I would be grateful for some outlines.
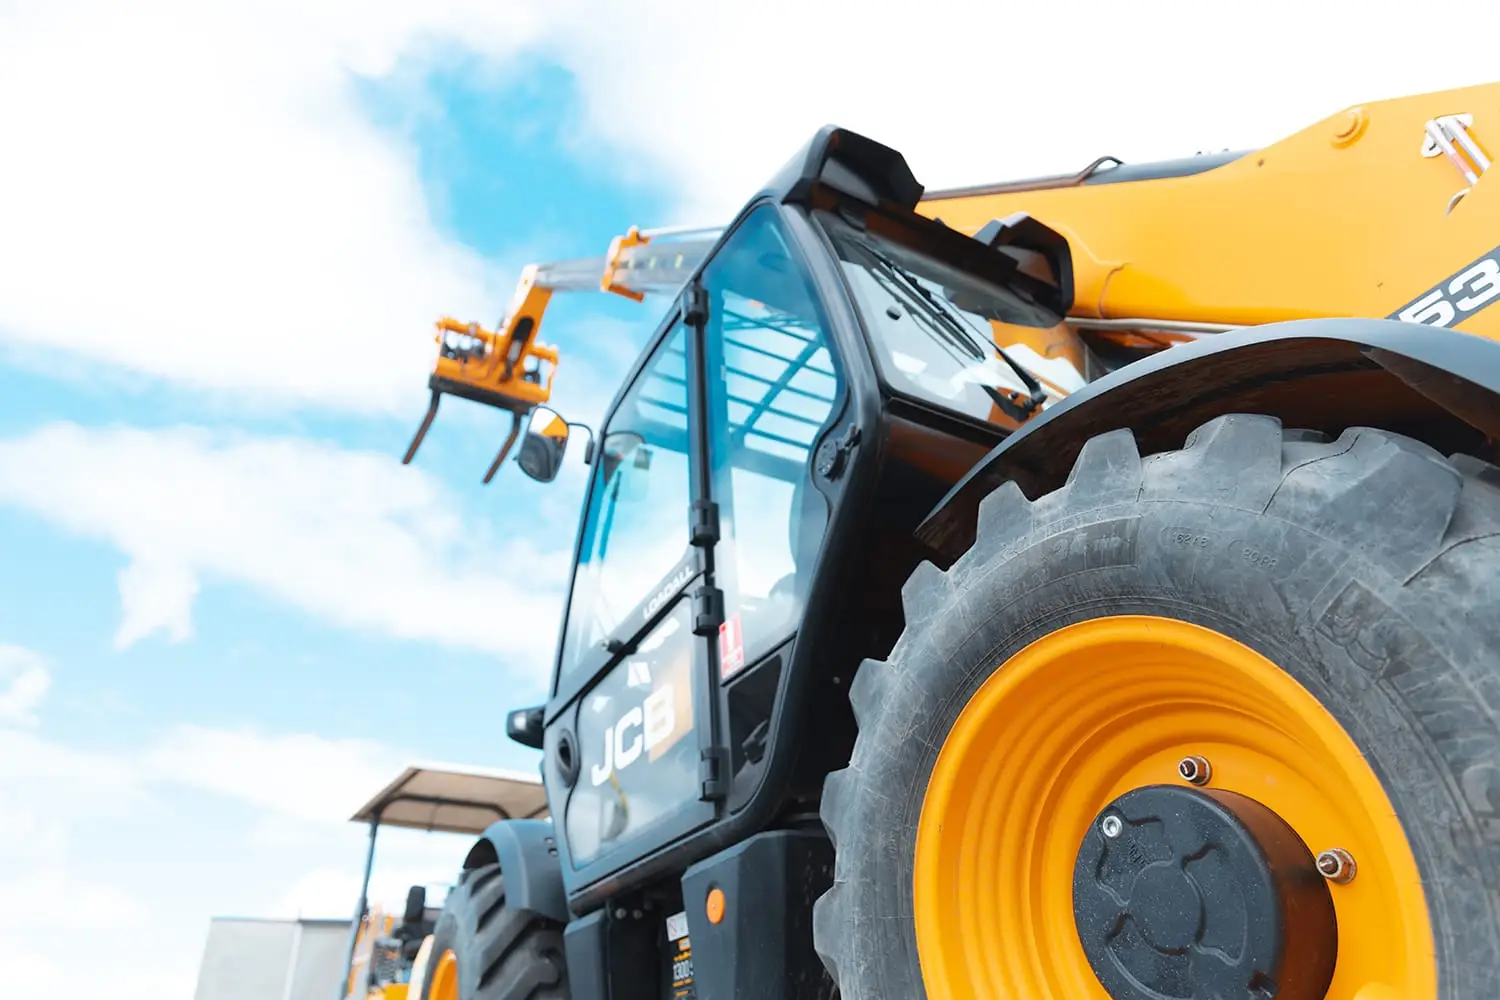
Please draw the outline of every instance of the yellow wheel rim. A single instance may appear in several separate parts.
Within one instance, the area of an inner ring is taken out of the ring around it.
[[[1436,997],[1437,980],[1430,923],[1417,866],[1393,806],[1353,740],[1315,698],[1265,657],[1218,632],[1173,619],[1122,615],[1068,626],[1030,644],[987,679],[960,714],[937,757],[919,820],[914,875],[915,929],[923,978],[930,1000],[1109,1000],[1079,942],[1074,922],[1072,883],[1078,848],[1097,813],[1128,789],[1181,781],[1176,764],[1187,755],[1202,755],[1212,764],[1212,786],[1248,795],[1281,815],[1314,853],[1338,846],[1353,854],[1359,869],[1353,882],[1331,886],[1339,930],[1339,954],[1328,1000],[1419,1000]]]
[[[443,951],[432,973],[432,984],[428,1000],[459,1000],[457,955],[450,949]]]

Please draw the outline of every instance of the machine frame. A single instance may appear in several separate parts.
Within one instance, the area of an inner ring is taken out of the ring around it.
[[[1341,268],[1340,286],[1375,311],[1329,318],[1357,299],[1331,295],[1288,320],[1233,303],[1250,328],[1168,316],[1107,315],[1103,293],[1126,264],[1093,255],[1074,237],[1022,213],[950,226],[924,215],[923,192],[899,153],[855,134],[826,127],[738,213],[696,265],[618,389],[589,451],[590,486],[579,515],[567,602],[573,604],[589,544],[602,467],[618,457],[607,446],[615,418],[676,337],[682,335],[682,445],[689,471],[677,521],[683,551],[586,655],[570,663],[577,623],[569,610],[560,625],[549,700],[507,718],[512,739],[543,751],[543,781],[556,825],[556,863],[542,857],[523,825],[504,823],[487,830],[464,864],[469,871],[497,864],[534,905],[515,904],[565,927],[568,975],[576,995],[645,998],[654,962],[674,946],[647,923],[681,918],[699,948],[697,982],[711,996],[746,991],[761,971],[798,984],[783,995],[820,996],[806,915],[832,875],[831,847],[818,812],[825,777],[847,766],[855,732],[848,687],[862,661],[885,656],[905,627],[903,592],[922,561],[948,568],[970,546],[980,501],[1008,482],[1031,498],[1064,485],[1085,442],[1113,430],[1132,429],[1143,456],[1181,447],[1189,431],[1220,415],[1246,412],[1279,419],[1285,427],[1336,436],[1350,426],[1382,427],[1448,454],[1500,460],[1500,344],[1490,338],[1496,313],[1432,311],[1431,302],[1487,294],[1481,284],[1500,271],[1500,251],[1473,258],[1476,218],[1494,192],[1477,181],[1436,210],[1463,225],[1463,245],[1447,245],[1432,275],[1403,272],[1387,282]],[[813,301],[837,383],[796,485],[825,519],[808,556],[805,599],[781,642],[727,670],[735,628],[725,606],[724,524],[733,522],[717,486],[715,429],[726,425],[722,340],[714,340],[716,273],[757,218],[772,218]],[[859,228],[901,229],[969,268],[1013,282],[1036,309],[1034,331],[1070,327],[1120,333],[1126,361],[1091,360],[1087,384],[1050,400],[1039,386],[992,396],[998,420],[958,411],[899,387],[882,366],[881,346],[840,262],[823,214]],[[637,680],[630,665],[647,641],[672,621],[684,632],[691,689],[686,733],[673,728],[676,772],[641,762],[627,791],[609,754],[640,760],[642,734],[652,727],[652,705],[620,701]],[[1160,184],[1213,184],[1268,162],[1263,151],[1132,168],[1098,181],[1095,174],[945,193],[927,208],[970,197],[969,214],[996,199],[1073,187],[1141,189],[1133,212],[1168,198]],[[629,799],[671,798],[650,825],[598,837],[587,851],[571,833],[581,784],[612,782],[627,815]],[[1334,148],[1348,148],[1389,108],[1375,106],[1343,124],[1331,119],[1288,141],[1287,149],[1307,148],[1313,134],[1334,125]],[[1138,290],[1186,251],[1168,240],[1119,287]],[[728,884],[736,909],[721,919],[683,902]],[[750,953],[781,955],[758,972],[735,958]],[[1074,285],[1092,296],[1074,307]],[[603,725],[584,713],[612,711]],[[1407,118],[1417,104],[1392,103]]]
[[[1021,432],[947,411],[899,390],[881,375],[874,344],[835,262],[834,246],[812,212],[884,214],[909,220],[922,192],[898,153],[829,127],[745,206],[693,272],[613,398],[602,432],[674,331],[687,328],[691,446],[699,471],[710,467],[703,278],[733,245],[738,231],[755,212],[774,211],[824,312],[828,347],[843,375],[841,392],[815,441],[805,483],[828,503],[827,530],[800,622],[785,644],[720,685],[719,648],[705,633],[695,640],[693,727],[703,771],[697,799],[685,799],[673,815],[575,868],[568,836],[560,837],[562,879],[577,914],[688,866],[817,801],[813,786],[802,795],[795,786],[822,772],[844,722],[841,685],[864,656],[878,655],[900,627],[874,625],[863,641],[838,631],[837,620],[874,613],[870,595],[905,577],[922,558],[948,562],[963,548],[964,520],[999,479],[1019,478],[1029,491],[1057,482],[1086,436],[1117,427],[1156,428],[1163,443],[1213,415],[1247,404],[1309,427],[1342,426],[1352,416],[1373,421],[1402,409],[1400,428],[1450,450],[1484,444],[1470,419],[1500,388],[1492,374],[1435,393],[1414,388],[1410,362],[1447,374],[1500,371],[1500,344],[1438,328],[1371,319],[1295,321],[1226,334],[1157,354],[1093,382],[1025,424]],[[560,748],[574,740],[572,717],[582,699],[626,660],[633,645],[686,601],[707,630],[725,625],[714,560],[713,492],[698,473],[681,522],[694,545],[632,613],[585,667],[567,675],[561,669],[569,620],[560,629],[551,696],[545,708],[544,777],[553,814],[565,818],[574,777],[558,764]],[[775,660],[777,676],[762,765],[749,781],[721,772],[733,751],[722,721],[734,714],[733,691]],[[808,739],[808,710],[828,721],[826,747]],[[1201,175],[1220,165],[1218,158],[1197,172],[1179,164],[1145,177]],[[577,566],[592,499],[583,504],[573,554]],[[923,544],[899,545],[897,536],[921,522]],[[872,536],[891,541],[879,560],[868,556]],[[1372,392],[1344,393],[1349,377],[1361,378]],[[983,246],[949,230],[976,253]],[[849,490],[861,504],[841,502]],[[1318,409],[1308,401],[1337,399]],[[820,476],[819,463],[838,472]],[[1038,236],[1032,249],[1051,245]]]

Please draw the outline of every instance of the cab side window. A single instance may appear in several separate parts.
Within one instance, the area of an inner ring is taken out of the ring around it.
[[[826,525],[827,503],[811,484],[811,447],[829,419],[842,390],[842,377],[828,345],[826,320],[810,279],[803,271],[774,209],[765,206],[747,218],[702,276],[711,301],[705,348],[708,376],[712,488],[721,518],[715,581],[725,594],[726,634],[720,648],[726,677],[770,650],[795,630]]]
[[[560,677],[565,679],[593,659],[601,643],[624,624],[628,615],[671,575],[671,571],[690,551],[686,540],[687,512],[692,497],[690,443],[687,412],[686,328],[677,323],[604,428],[592,477],[589,504],[571,595]]]

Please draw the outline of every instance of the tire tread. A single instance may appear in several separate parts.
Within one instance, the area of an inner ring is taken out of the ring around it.
[[[443,952],[451,948],[459,956],[461,1000],[568,1000],[568,988],[562,941],[562,927],[555,921],[533,911],[508,908],[504,879],[499,865],[493,862],[465,874],[451,892],[435,930],[430,962],[433,967]],[[426,1000],[432,976],[430,967],[421,999]]]
[[[1032,501],[1011,481],[996,489],[979,504],[975,542],[946,572],[924,563],[902,590],[908,625],[887,660],[867,660],[849,690],[858,729],[850,766],[827,775],[820,817],[836,847],[834,884],[814,906],[814,946],[846,1000],[895,1000],[924,995],[914,955],[901,955],[881,923],[897,912],[910,921],[910,897],[871,876],[903,856],[897,841],[909,834],[887,782],[903,772],[885,764],[900,740],[912,741],[911,726],[885,715],[921,686],[918,678],[905,676],[931,654],[932,623],[971,596],[967,590],[1012,552],[1067,527],[1110,516],[1110,506],[1135,504],[1140,515],[1164,502],[1234,509],[1307,533],[1327,552],[1341,552],[1350,586],[1389,607],[1421,607],[1427,637],[1441,644],[1441,621],[1458,621],[1476,594],[1500,591],[1500,529],[1500,467],[1468,455],[1445,456],[1415,440],[1373,427],[1350,427],[1334,438],[1255,414],[1229,414],[1195,428],[1179,450],[1142,457],[1128,428],[1087,441],[1062,488]],[[1451,928],[1464,928],[1475,964],[1447,959],[1452,943],[1439,943],[1443,1000],[1465,1000],[1494,985],[1500,953],[1500,698],[1493,650],[1474,649],[1473,637],[1492,633],[1500,642],[1500,624],[1469,629],[1469,643],[1424,650],[1420,668],[1392,683],[1431,698],[1437,687],[1464,688],[1463,700],[1449,695],[1402,740],[1422,755],[1439,757],[1453,775],[1452,795],[1469,803],[1451,817],[1453,841],[1430,848],[1438,858],[1461,848],[1470,860],[1463,862],[1487,887],[1486,902],[1457,904],[1454,913],[1433,912]],[[1333,636],[1326,640],[1396,665],[1413,647],[1399,620],[1376,633]],[[1309,629],[1328,629],[1339,602],[1352,600],[1350,588],[1318,597],[1321,617]],[[1418,813],[1444,802],[1437,787],[1410,792]],[[1247,602],[1260,577],[1245,576]],[[1370,620],[1366,605],[1351,620]],[[1326,641],[1311,632],[1297,642]],[[1398,724],[1394,706],[1385,724]],[[899,677],[903,697],[893,698]]]

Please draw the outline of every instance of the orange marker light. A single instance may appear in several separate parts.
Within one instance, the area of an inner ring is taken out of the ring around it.
[[[716,887],[708,893],[706,901],[706,915],[711,924],[719,924],[723,919],[725,911],[725,896],[722,890]]]

